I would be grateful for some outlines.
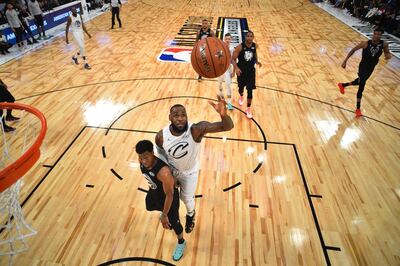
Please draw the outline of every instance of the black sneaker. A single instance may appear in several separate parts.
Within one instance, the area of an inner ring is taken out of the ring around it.
[[[12,116],[13,115],[7,115],[5,119],[7,121],[16,121],[20,119],[20,118]]]
[[[91,68],[91,66],[87,63],[85,63],[84,68],[88,70],[92,69]]]
[[[77,66],[79,64],[78,59],[79,58],[73,57],[72,58],[72,59]]]
[[[7,132],[11,132],[15,131],[15,128],[11,127],[7,125],[4,125],[4,130],[7,134]]]
[[[186,215],[185,232],[187,233],[191,233],[194,228],[195,224],[195,216],[196,214],[194,210],[194,213],[192,217],[191,217],[187,215]]]

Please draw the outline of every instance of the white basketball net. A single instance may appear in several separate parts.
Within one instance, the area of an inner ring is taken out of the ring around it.
[[[0,193],[0,256],[9,256],[9,265],[12,265],[13,256],[28,249],[25,239],[38,233],[30,226],[26,222],[24,218],[23,211],[19,202],[20,189],[22,185],[21,178],[18,181],[7,189]],[[17,137],[15,132],[9,133],[4,133],[3,120],[1,116],[0,121],[0,134],[2,134],[3,147],[0,167],[3,168],[7,166],[7,162],[14,160],[16,156],[11,156],[10,147],[12,141],[10,139]],[[32,144],[34,138],[31,134],[33,127],[32,124],[32,120],[31,118],[29,124],[23,127],[24,135],[23,140],[19,139],[21,143],[20,148],[21,146],[22,155],[28,146]],[[21,121],[23,118],[24,111],[21,115]],[[4,109],[3,116],[5,116],[6,112]],[[16,125],[22,126],[20,122]]]

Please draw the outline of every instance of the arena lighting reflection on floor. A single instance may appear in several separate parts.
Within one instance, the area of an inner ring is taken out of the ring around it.
[[[336,135],[337,132],[340,124],[342,124],[338,121],[334,120],[316,120],[318,121],[314,121],[314,123],[320,134],[325,144],[326,143],[330,140],[330,138],[335,135]]]
[[[343,136],[340,141],[340,145],[343,149],[350,150],[352,146],[352,143],[356,142],[361,136],[361,130],[355,127],[356,126],[347,127],[344,133]]]
[[[82,106],[84,118],[86,123],[91,126],[107,126],[114,120],[124,111],[129,107],[126,105],[103,99],[102,99],[93,104],[89,102],[85,102]]]

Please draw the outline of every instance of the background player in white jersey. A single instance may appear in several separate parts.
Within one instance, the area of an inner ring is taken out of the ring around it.
[[[184,106],[177,104],[171,107],[169,117],[171,124],[158,132],[155,139],[159,156],[166,159],[172,170],[174,176],[179,183],[180,189],[180,197],[186,207],[187,211],[185,227],[185,232],[189,233],[194,229],[195,207],[195,203],[194,198],[197,185],[199,169],[199,159],[200,143],[205,134],[227,131],[231,130],[234,126],[232,119],[226,112],[226,103],[222,97],[218,96],[218,103],[209,102],[221,117],[221,121],[215,122],[202,121],[194,124],[188,123],[186,110]]]
[[[74,40],[79,49],[79,50],[72,58],[75,64],[79,64],[78,60],[78,56],[81,55],[84,61],[84,68],[87,69],[91,69],[90,65],[87,63],[84,45],[84,38],[83,31],[87,34],[90,39],[92,37],[91,36],[88,32],[84,24],[83,25],[83,20],[80,14],[78,14],[76,9],[72,7],[71,12],[72,14],[69,16],[66,27],[66,43],[69,44],[68,35],[69,28],[71,25],[71,29],[74,39]]]
[[[231,64],[225,73],[219,77],[218,76],[219,96],[224,97],[223,89],[223,85],[222,84],[225,80],[226,90],[227,101],[228,105],[227,106],[228,110],[233,110],[233,107],[231,101],[231,88],[232,78],[234,77],[235,73],[233,65]],[[234,48],[230,46],[231,42],[231,34],[227,32],[224,36],[224,42],[228,47],[232,58]]]

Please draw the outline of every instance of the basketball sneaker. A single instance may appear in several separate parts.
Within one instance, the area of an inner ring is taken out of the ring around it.
[[[185,232],[187,233],[191,233],[195,225],[195,214],[196,216],[195,210],[193,216],[186,215]]]
[[[20,119],[20,118],[10,115],[7,115],[5,119],[7,121],[16,121]]]
[[[4,132],[7,132],[5,133],[10,132],[16,131],[14,130],[16,129],[7,125],[4,125]]]
[[[356,117],[361,117],[362,115],[362,114],[360,109],[356,109],[356,112],[355,110]]]
[[[180,260],[182,257],[185,249],[186,243],[186,241],[185,241],[181,244],[178,243],[174,251],[173,256],[173,260],[176,261]]]
[[[227,105],[227,109],[229,110],[233,110],[234,109],[231,103],[229,102]]]
[[[244,101],[243,100],[243,96],[240,96],[239,99],[239,105],[242,106]]]
[[[339,83],[337,84],[339,88],[341,94],[345,94],[345,88],[342,83]]]
[[[253,117],[251,112],[251,108],[249,107],[247,107],[245,111],[246,113],[247,118],[251,119]]]
[[[79,59],[73,56],[72,59],[77,66],[79,64],[78,60]]]
[[[91,68],[91,66],[87,63],[85,63],[84,68],[88,70],[92,69]]]

